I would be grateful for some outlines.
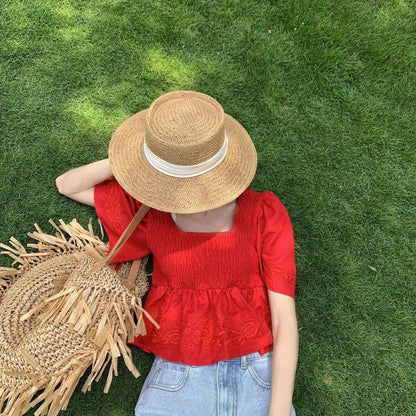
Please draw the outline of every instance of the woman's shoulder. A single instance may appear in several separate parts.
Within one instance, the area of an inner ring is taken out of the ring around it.
[[[273,191],[269,190],[258,191],[253,189],[254,188],[248,188],[243,192],[249,197],[255,199],[261,202],[262,203],[271,204],[275,203],[276,204],[282,204],[281,200],[279,198]]]
[[[115,205],[119,206],[120,204],[129,206],[133,211],[137,211],[141,207],[142,203],[138,200],[132,197],[120,184],[114,177],[111,177],[95,185],[94,190],[94,194],[95,202],[99,204],[99,203],[103,201],[110,205]]]
[[[263,218],[278,217],[285,216],[287,212],[286,208],[283,203],[273,190],[268,190],[258,191],[251,188],[247,188],[244,193],[246,194],[246,200],[254,211],[256,215]]]

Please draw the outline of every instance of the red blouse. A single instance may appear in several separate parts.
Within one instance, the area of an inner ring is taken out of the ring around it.
[[[282,203],[272,191],[259,192],[248,188],[238,197],[232,230],[223,232],[188,232],[180,230],[169,213],[151,208],[132,235],[113,259],[110,264],[125,262],[153,254],[152,282],[143,308],[161,325],[158,330],[143,313],[147,334],[137,336],[131,344],[168,360],[194,365],[209,365],[218,361],[241,356],[256,351],[262,354],[273,349],[271,315],[267,289],[295,298],[296,273],[293,230],[287,211]],[[96,212],[103,225],[109,239],[110,250],[142,204],[125,192],[115,179],[111,178],[95,186],[94,199]]]

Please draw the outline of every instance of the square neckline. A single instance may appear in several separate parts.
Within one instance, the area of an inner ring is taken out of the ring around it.
[[[170,222],[176,231],[180,234],[185,234],[198,236],[199,235],[206,236],[204,235],[210,236],[223,235],[227,236],[234,235],[236,232],[237,227],[240,214],[241,206],[241,200],[240,202],[241,197],[245,191],[236,198],[236,206],[233,218],[233,221],[231,229],[227,231],[208,232],[192,231],[184,231],[180,229],[172,217],[171,213],[167,213],[169,217]]]

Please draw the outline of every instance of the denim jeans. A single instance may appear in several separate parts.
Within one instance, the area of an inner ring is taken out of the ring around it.
[[[213,364],[200,366],[168,361],[156,355],[152,366],[143,385],[140,395],[135,408],[135,416],[267,416],[270,402],[271,390],[272,350],[261,356],[257,351],[240,357],[220,361]],[[292,404],[290,416],[297,416]]]

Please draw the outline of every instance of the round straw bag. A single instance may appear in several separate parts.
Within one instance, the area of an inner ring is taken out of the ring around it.
[[[27,235],[38,240],[38,244],[28,244],[28,247],[35,247],[39,251],[30,253],[14,238],[9,239],[12,247],[0,244],[6,251],[1,252],[14,258],[20,265],[18,269],[0,267],[1,290],[0,302],[0,416],[19,416],[41,402],[35,416],[53,416],[65,409],[81,377],[90,368],[90,373],[82,388],[83,393],[90,389],[93,381],[98,381],[109,364],[108,374],[104,392],[109,390],[113,377],[118,375],[117,368],[118,357],[122,356],[127,367],[134,376],[138,377],[140,373],[133,363],[126,339],[130,342],[137,336],[146,334],[142,313],[146,314],[158,329],[158,324],[142,307],[142,299],[149,287],[145,266],[149,257],[122,264],[118,271],[108,264],[129,237],[150,207],[143,205],[114,247],[106,256],[109,246],[93,234],[90,218],[89,231],[80,226],[75,219],[67,225],[61,219],[59,228],[53,221],[48,220],[58,231],[55,236],[46,234],[35,224],[38,231]],[[65,237],[63,231],[70,235],[69,241]]]

